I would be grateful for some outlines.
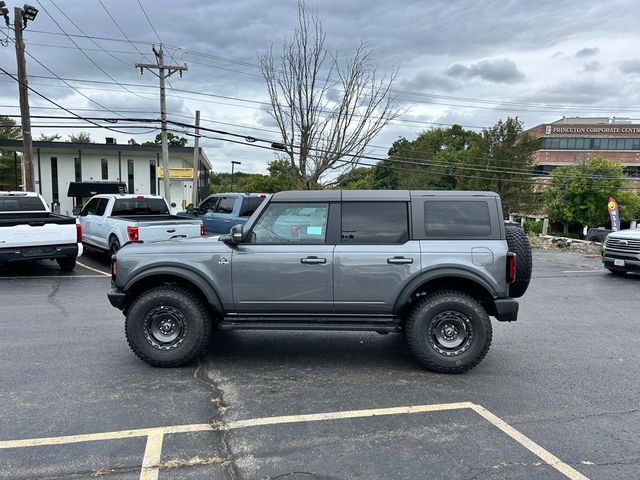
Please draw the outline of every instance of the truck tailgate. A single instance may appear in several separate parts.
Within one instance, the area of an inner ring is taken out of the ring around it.
[[[139,240],[146,243],[169,240],[173,238],[182,238],[199,237],[201,233],[201,220],[195,220],[181,219],[172,221],[142,222],[138,222],[139,234]]]
[[[75,223],[64,224],[32,222],[30,225],[29,223],[0,227],[0,248],[32,246],[54,245],[75,244],[77,236]]]

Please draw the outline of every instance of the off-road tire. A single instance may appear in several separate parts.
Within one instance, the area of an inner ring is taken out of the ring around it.
[[[514,282],[509,285],[509,296],[513,298],[521,297],[527,291],[531,277],[532,271],[532,251],[526,234],[520,227],[510,226],[505,226],[506,239],[509,251],[516,254],[516,278]]]
[[[420,298],[408,316],[405,327],[405,334],[410,350],[415,357],[427,369],[435,372],[456,374],[465,372],[478,365],[488,352],[492,339],[492,328],[489,317],[480,303],[468,294],[462,292],[445,290],[433,293]],[[428,332],[438,318],[448,315],[460,315],[469,321],[470,336],[466,350],[452,355],[442,353],[436,348],[437,340]]]
[[[158,286],[143,293],[133,301],[127,313],[125,324],[125,333],[129,346],[139,358],[150,365],[157,367],[177,367],[189,364],[200,355],[208,342],[211,332],[212,320],[208,311],[202,300],[188,289],[172,285]],[[181,342],[164,350],[161,342],[156,342],[155,347],[148,325],[151,321],[149,315],[165,308],[177,313],[184,325],[184,329]]]
[[[62,272],[69,272],[73,271],[76,265],[76,257],[66,257],[62,258],[59,258],[56,260]]]

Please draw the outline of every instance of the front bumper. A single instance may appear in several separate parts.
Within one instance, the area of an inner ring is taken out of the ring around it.
[[[511,298],[495,299],[494,301],[496,309],[496,314],[495,316],[498,321],[512,322],[517,320],[519,308],[519,303],[515,300]]]
[[[31,246],[18,247],[0,248],[0,262],[8,262],[32,260],[67,258],[76,258],[82,254],[82,246],[78,244],[74,243],[73,244],[55,245]]]
[[[123,310],[125,306],[126,294],[115,287],[111,287],[111,288],[107,295],[111,305],[121,310]]]
[[[640,255],[629,252],[621,252],[605,249],[603,253],[602,260],[605,268],[615,270],[630,272],[640,272]],[[624,260],[625,264],[624,266],[614,266],[614,259]]]

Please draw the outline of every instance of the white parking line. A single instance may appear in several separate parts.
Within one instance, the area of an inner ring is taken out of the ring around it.
[[[101,270],[91,267],[78,261],[76,261],[77,265],[79,265],[83,267],[88,269],[106,276],[111,276],[111,273],[105,272]]]
[[[604,269],[594,269],[590,270],[573,270],[563,271],[563,273],[587,273],[600,272],[604,273]]]
[[[590,480],[585,476],[571,467],[498,417],[481,406],[468,402],[408,406],[374,409],[342,411],[319,413],[256,418],[230,422],[226,425],[216,426],[209,424],[197,424],[169,426],[55,437],[0,441],[0,449],[56,445],[104,440],[110,440],[139,437],[147,437],[147,441],[140,476],[140,480],[157,480],[159,472],[163,439],[165,434],[185,433],[205,431],[229,430],[274,425],[335,420],[404,414],[410,414],[469,409],[475,412],[539,458],[571,480]]]

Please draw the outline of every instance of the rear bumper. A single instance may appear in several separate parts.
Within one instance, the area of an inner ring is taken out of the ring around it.
[[[82,244],[75,244],[56,245],[30,246],[7,248],[0,248],[0,262],[9,262],[31,260],[67,258],[76,258],[82,254]]]
[[[501,299],[495,299],[496,314],[495,316],[498,321],[504,321],[509,322],[516,321],[518,316],[519,307],[519,303],[515,300],[511,298],[505,298]]]
[[[117,308],[123,311],[125,304],[126,294],[115,287],[112,287],[107,295],[110,302],[112,306]]]

